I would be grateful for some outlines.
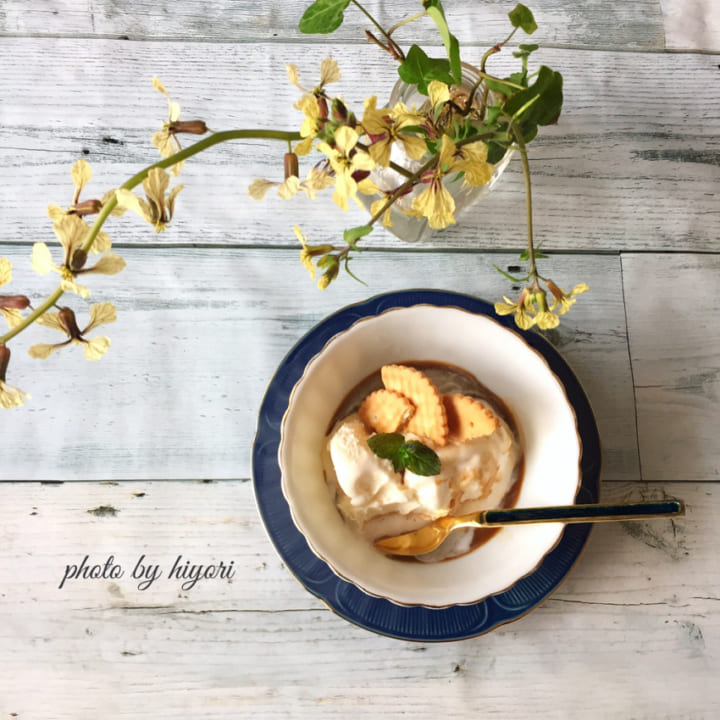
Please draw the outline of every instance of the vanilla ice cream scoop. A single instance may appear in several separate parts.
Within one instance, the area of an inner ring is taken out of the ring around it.
[[[370,541],[416,529],[438,517],[465,514],[499,506],[515,482],[521,453],[517,442],[509,427],[501,419],[495,432],[487,436],[461,442],[451,442],[440,448],[435,448],[441,462],[441,472],[433,476],[422,476],[407,470],[396,472],[391,461],[376,456],[366,442],[372,434],[356,412],[336,424],[328,437],[324,462],[327,484],[334,490],[337,507],[345,519]],[[421,439],[407,434],[406,440]]]

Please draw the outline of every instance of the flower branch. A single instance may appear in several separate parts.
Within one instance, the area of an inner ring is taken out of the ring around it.
[[[319,84],[303,88],[296,65],[287,65],[288,79],[302,93],[293,106],[302,114],[299,130],[245,129],[211,132],[204,120],[181,120],[180,107],[157,78],[152,85],[168,99],[168,119],[151,139],[162,157],[99,198],[80,198],[93,174],[85,160],[78,160],[70,171],[74,186],[70,208],[48,207],[52,226],[62,248],[62,261],[56,264],[51,248],[43,241],[33,244],[32,267],[38,274],[59,273],[60,282],[36,308],[24,294],[0,295],[0,313],[10,328],[0,339],[0,407],[18,407],[30,396],[5,382],[10,360],[9,342],[35,324],[63,333],[61,342],[34,344],[28,351],[33,358],[45,358],[61,348],[78,344],[89,361],[101,358],[110,346],[110,338],[91,334],[98,326],[116,321],[115,307],[109,301],[90,305],[84,328],[72,308],[58,305],[67,292],[87,299],[91,290],[78,282],[91,274],[115,275],[125,267],[125,261],[113,252],[105,227],[109,218],[131,211],[161,233],[173,219],[180,184],[169,187],[187,160],[221,143],[244,138],[283,143],[288,147],[278,165],[279,178],[253,180],[248,190],[253,199],[262,199],[272,187],[285,200],[302,193],[311,199],[328,189],[337,208],[347,210],[351,201],[370,211],[365,224],[344,230],[341,245],[328,238],[314,245],[298,227],[292,228],[301,246],[300,260],[323,291],[339,277],[341,267],[357,280],[348,267],[361,242],[380,223],[391,230],[398,221],[421,223],[436,231],[456,223],[456,193],[485,188],[493,181],[497,164],[509,160],[508,153],[519,152],[525,184],[527,247],[520,259],[528,263],[527,275],[518,279],[497,268],[512,281],[524,285],[518,298],[495,304],[497,314],[513,314],[518,327],[553,328],[587,286],[580,282],[568,293],[538,271],[538,259],[546,257],[535,247],[530,166],[527,147],[542,126],[557,122],[562,106],[562,75],[545,66],[530,74],[527,61],[539,46],[521,43],[513,54],[521,63],[517,72],[502,77],[491,74],[490,61],[520,30],[531,35],[537,26],[530,10],[519,4],[508,14],[512,29],[505,39],[484,52],[471,82],[465,80],[458,39],[450,32],[441,0],[422,0],[423,11],[385,29],[358,0],[314,0],[306,10],[298,26],[305,33],[331,33],[341,25],[348,7],[360,11],[371,23],[377,35],[367,30],[367,37],[397,59],[399,78],[415,90],[419,101],[380,106],[375,95],[368,97],[358,112],[327,88],[341,79],[340,68],[331,57],[321,62]],[[415,43],[405,52],[391,36],[398,28],[424,16],[435,24],[446,55],[432,58]],[[11,283],[11,264],[0,257],[0,287]],[[301,180],[300,162],[313,153],[317,158]],[[178,136],[207,135],[183,149]],[[142,185],[144,197],[133,192]]]

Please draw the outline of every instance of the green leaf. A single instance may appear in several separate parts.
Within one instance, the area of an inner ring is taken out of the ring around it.
[[[404,443],[404,436],[400,433],[379,433],[370,437],[367,441],[370,448],[377,456],[386,459],[390,459],[396,455],[399,449]]]
[[[315,0],[315,2],[306,9],[300,21],[299,26],[300,31],[307,34],[332,33],[342,24],[344,17],[343,13],[349,4],[351,0]]]
[[[411,441],[405,442],[402,433],[380,433],[368,438],[367,443],[371,450],[380,458],[391,460],[396,472],[400,472],[406,468],[416,474],[426,476],[436,475],[440,472],[441,464],[438,455],[430,448],[418,441]]]
[[[449,58],[450,70],[454,82],[459,85],[462,81],[462,70],[460,56],[459,43],[456,37],[450,33],[441,4],[439,0],[424,0],[423,4],[429,17],[435,22]]]
[[[511,275],[507,272],[503,270],[497,265],[493,264],[494,269],[511,281],[515,283],[521,283],[526,281],[527,277],[520,279],[515,277]]]
[[[343,237],[344,241],[354,250],[359,251],[356,245],[356,241],[372,232],[373,227],[369,225],[364,225],[344,230]]]
[[[507,100],[504,107],[505,113],[512,116],[529,103],[534,100],[522,113],[519,118],[523,122],[528,122],[540,125],[546,125],[554,123],[561,113],[563,98],[562,86],[563,82],[561,74],[545,66],[540,66],[535,83],[526,89],[517,93]]]
[[[526,34],[532,34],[537,29],[537,25],[534,19],[532,12],[525,6],[519,3],[508,15],[514,28],[520,27]]]
[[[410,441],[401,446],[401,451],[404,457],[404,463],[406,468],[417,475],[426,476],[430,476],[439,475],[441,468],[441,461],[437,454],[430,448],[418,441]]]
[[[489,77],[484,79],[484,83],[491,91],[505,95],[510,96],[514,93],[518,92],[518,88],[513,86],[511,81],[506,81]]]
[[[487,162],[494,165],[498,163],[502,160],[505,155],[507,151],[505,147],[497,143],[491,141],[487,143],[488,145],[488,151]]]
[[[405,61],[398,67],[398,72],[402,80],[411,85],[416,85],[421,94],[428,95],[428,84],[433,80],[439,80],[449,84],[455,81],[451,77],[449,60],[443,59],[431,59],[418,45],[413,45],[408,52]]]

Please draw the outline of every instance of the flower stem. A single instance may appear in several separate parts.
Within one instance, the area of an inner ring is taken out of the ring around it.
[[[301,139],[299,132],[256,129],[217,132],[141,170],[124,183],[120,188],[130,190],[143,182],[152,169],[170,167],[213,146],[230,140],[243,139],[266,139],[290,142]],[[55,305],[65,292],[60,284],[45,301],[28,315],[16,326],[0,337],[0,346],[4,344],[27,328]],[[117,205],[117,195],[113,194],[103,206],[92,226],[82,249],[87,252],[92,246],[105,221]]]
[[[401,49],[390,36],[390,35],[375,19],[364,7],[361,3],[356,0],[351,0],[354,5],[360,10],[377,29],[386,40],[388,44],[388,49],[392,49],[400,61],[404,61],[405,57]]]
[[[525,141],[521,131],[517,126],[513,120],[509,127],[517,143],[521,157],[525,184],[526,206],[526,216],[528,239],[529,276],[533,277],[535,282],[537,282],[538,276],[536,264],[535,252],[533,234],[533,226],[531,177],[527,149]]]

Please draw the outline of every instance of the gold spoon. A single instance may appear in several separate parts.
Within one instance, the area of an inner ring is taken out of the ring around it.
[[[450,533],[459,528],[491,528],[509,525],[553,522],[572,523],[603,522],[642,519],[683,515],[685,510],[682,501],[665,501],[610,505],[595,504],[526,508],[516,508],[487,510],[469,516],[455,517],[446,516],[438,519],[423,528],[397,536],[383,538],[375,542],[375,546],[386,553],[405,556],[421,555],[430,552],[440,546]]]

